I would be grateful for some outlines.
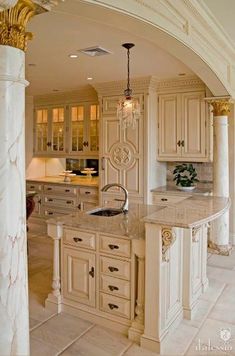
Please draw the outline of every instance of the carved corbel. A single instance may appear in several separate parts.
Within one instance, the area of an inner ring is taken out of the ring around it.
[[[192,240],[194,243],[198,243],[199,241],[198,232],[201,230],[201,226],[197,227],[193,227],[192,232]]]
[[[170,262],[169,261],[166,257],[166,253],[167,251],[172,245],[175,241],[176,240],[176,236],[174,232],[173,233],[172,228],[167,227],[163,227],[161,232],[162,240],[162,260],[166,262]]]

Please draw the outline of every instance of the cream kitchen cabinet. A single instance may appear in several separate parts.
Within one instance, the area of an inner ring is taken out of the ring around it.
[[[64,184],[49,183],[51,184],[41,182],[39,183],[32,180],[27,180],[27,190],[33,190],[37,192],[37,194],[34,199],[36,204],[35,203],[35,208],[30,221],[40,224],[45,225],[45,220],[51,217],[57,217],[75,212],[81,210],[81,211],[91,209],[98,205],[98,187],[80,186]]]
[[[74,157],[78,154],[85,156],[97,156],[99,148],[99,108],[96,102],[85,102],[87,103],[63,104],[55,106],[49,105],[41,105],[35,107],[34,145],[34,156],[59,156]]]
[[[205,95],[205,91],[194,91],[196,92],[180,93],[175,93],[159,95],[158,128],[159,141],[158,152],[158,161],[178,161],[205,162],[211,160],[210,139],[210,118],[208,104],[204,101]]]
[[[46,154],[52,154],[65,153],[65,137],[66,127],[65,114],[66,108],[62,105],[58,106],[43,106],[35,108],[35,117],[34,140],[34,153],[43,155]]]
[[[101,178],[102,186],[109,183],[119,183],[126,187],[129,193],[130,198],[140,202],[143,201],[144,191],[144,169],[143,165],[144,157],[144,141],[143,112],[140,118],[137,122],[135,130],[131,128],[123,129],[121,126],[116,114],[116,108],[119,97],[117,96],[103,98],[101,148],[100,157],[101,155]],[[111,191],[114,195],[119,192],[118,189],[110,189],[108,193],[103,193],[103,197],[108,197],[112,200]],[[143,106],[143,95],[137,96],[142,108]]]
[[[61,273],[63,304],[70,306],[74,306],[77,308],[100,317],[114,321],[129,324],[134,315],[135,293],[135,280],[133,267],[134,260],[131,251],[131,241],[120,236],[98,233],[94,231],[65,226],[63,233],[61,253],[61,258],[62,264]],[[85,304],[88,309],[85,309]]]

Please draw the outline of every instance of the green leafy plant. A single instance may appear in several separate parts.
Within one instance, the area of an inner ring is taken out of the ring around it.
[[[173,172],[174,177],[173,180],[176,181],[176,185],[179,186],[177,185],[184,187],[191,187],[195,185],[194,183],[199,182],[199,180],[195,177],[197,177],[197,173],[195,169],[192,164],[188,164],[184,163],[185,164],[177,165],[175,168]]]

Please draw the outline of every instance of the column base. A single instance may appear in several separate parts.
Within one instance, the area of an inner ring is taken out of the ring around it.
[[[140,341],[140,346],[147,349],[157,353],[160,353],[161,351],[161,342],[158,340],[154,338],[149,337],[144,335],[142,335]]]
[[[46,308],[54,312],[59,313],[62,311],[62,299],[60,294],[60,296],[56,296],[51,293],[49,293],[47,298],[45,302],[45,308]]]
[[[134,321],[128,331],[128,338],[133,341],[139,344],[140,344],[140,340],[141,336],[144,332],[144,325],[142,324],[137,323],[139,322]]]
[[[232,250],[232,246],[230,244],[224,245],[218,245],[215,243],[211,241],[208,241],[208,252],[214,254],[216,254],[225,256],[229,256],[230,255]]]

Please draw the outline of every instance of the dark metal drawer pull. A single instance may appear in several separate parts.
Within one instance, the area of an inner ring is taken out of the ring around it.
[[[108,245],[111,250],[118,249],[119,249],[119,246],[117,245],[110,244]]]
[[[108,303],[109,308],[112,310],[114,309],[118,309],[119,307],[117,305],[110,303]]]
[[[47,190],[52,190],[52,188],[48,187]]]
[[[91,194],[91,192],[90,191],[86,191],[85,194]]]
[[[161,198],[161,201],[168,201],[168,199],[166,198]]]
[[[70,192],[70,190],[69,189],[65,189],[65,192]]]
[[[94,278],[95,272],[95,270],[93,266],[89,272],[89,275],[93,278]]]
[[[115,267],[109,266],[108,268],[110,272],[115,272],[119,271],[119,269]]]
[[[180,148],[181,144],[181,142],[182,141],[178,140],[177,144]]]
[[[110,290],[111,291],[117,290],[118,292],[119,288],[115,286],[109,285],[108,287]]]
[[[51,202],[54,200],[50,198],[50,199],[47,200]]]
[[[30,186],[31,189],[34,189],[36,187],[34,186]]]
[[[53,215],[53,212],[48,212],[48,215]]]
[[[80,242],[84,240],[83,239],[76,237],[75,237],[72,239],[76,242]]]
[[[66,204],[72,204],[72,201],[66,201]]]

